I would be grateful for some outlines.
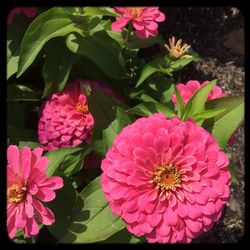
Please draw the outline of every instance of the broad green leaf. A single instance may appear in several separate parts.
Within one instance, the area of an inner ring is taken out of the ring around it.
[[[12,24],[8,24],[7,27],[7,80],[14,74],[17,72],[18,66],[19,55],[22,39],[25,32],[30,22],[29,18],[23,15],[15,15],[15,20]]]
[[[106,244],[115,243],[128,243],[133,244],[144,243],[145,241],[146,240],[142,237],[139,238],[134,236],[133,234],[129,233],[127,229],[125,228],[120,231],[114,234],[110,237],[104,241],[99,242],[102,243]]]
[[[175,86],[177,85],[174,86],[175,90],[176,99],[177,107],[177,113],[179,117],[182,117],[184,112],[184,102],[181,95],[180,94],[180,93],[177,87]]]
[[[111,16],[118,17],[121,15],[112,8],[110,7],[85,7],[84,10],[83,16],[88,16],[86,15],[93,16],[97,15],[106,16]]]
[[[112,146],[115,136],[120,133],[121,130],[126,126],[132,122],[131,118],[130,118],[128,113],[126,112],[124,108],[117,106],[116,111],[116,118],[109,126],[109,127],[103,130],[103,139],[106,151]]]
[[[69,155],[73,155],[75,156],[79,154],[84,154],[82,153],[88,152],[89,148],[86,146],[82,147],[63,148],[47,152],[45,155],[49,160],[49,164],[46,170],[46,171],[49,176],[53,175],[56,172],[64,172],[67,174],[71,173],[68,171],[73,171],[75,166],[79,166],[76,163],[82,160],[78,158],[80,157],[69,157]],[[63,164],[66,159],[67,161],[65,162],[72,164],[72,166],[70,165],[65,166],[65,164]],[[75,170],[79,170],[78,168]]]
[[[193,117],[194,114],[198,113],[203,112],[205,108],[205,104],[207,100],[209,94],[216,84],[217,80],[213,80],[208,83],[204,85],[194,93],[192,97],[189,100],[184,109],[183,116],[182,114],[182,119],[184,122],[187,118],[192,117]]]
[[[69,16],[62,7],[53,7],[47,11],[42,13],[31,23],[24,36],[21,47],[17,76],[18,77],[24,73],[26,69],[30,66],[44,45],[52,38],[60,36],[64,36],[72,32],[80,32]]]
[[[138,89],[134,89],[130,92],[129,97],[133,99],[137,99],[144,102],[157,102],[156,100],[147,94],[145,93],[145,89],[137,90]]]
[[[142,116],[149,116],[155,113],[161,112],[161,113],[165,114],[166,117],[169,118],[176,116],[176,114],[170,109],[164,105],[159,103],[149,102],[144,102],[128,110],[129,115],[130,114],[134,114]]]
[[[136,87],[140,86],[148,77],[157,72],[161,72],[170,76],[172,76],[172,70],[171,68],[167,68],[167,65],[164,59],[165,58],[158,58],[146,64],[142,70],[139,78],[136,84]]]
[[[208,101],[206,104],[206,108],[218,108],[225,109],[225,111],[213,118],[205,120],[202,126],[213,135],[214,135],[219,144],[222,149],[225,149],[227,143],[231,136],[235,131],[243,119],[244,115],[244,100],[243,96],[231,96],[229,97],[225,97]]]
[[[121,48],[118,43],[109,36],[105,30],[103,30],[92,34],[94,35],[86,37],[82,37],[77,34],[70,34],[67,38],[66,44],[71,51],[78,54],[88,58],[92,61],[106,74],[110,77],[116,79],[124,79],[128,78],[126,71],[125,62],[123,57],[121,53]]]
[[[99,88],[93,86],[90,88],[92,88],[90,96],[88,96],[88,102],[89,110],[93,116],[95,120],[94,133],[93,131],[92,142],[92,146],[94,151],[103,155],[105,155],[106,152],[104,143],[102,142],[103,136],[103,129],[107,128],[116,118],[116,105],[123,106],[125,105],[113,98],[109,95]]]
[[[7,87],[7,101],[40,101],[40,90],[37,89],[32,86],[25,85],[21,84],[8,84]]]
[[[220,114],[226,110],[223,108],[216,108],[214,109],[209,109],[199,113],[194,114],[192,117],[196,122],[196,124],[201,125],[202,125],[202,124],[204,120],[204,119],[208,119],[216,116]]]
[[[65,176],[61,174],[58,176],[61,176],[64,180],[64,184],[63,188],[55,191],[56,193],[56,198],[52,201],[46,204],[53,212],[55,217],[55,223],[50,226],[48,226],[48,229],[53,236],[58,239],[61,239],[66,233],[67,229],[69,226],[71,222],[70,217],[72,213],[72,208],[74,207],[78,200],[78,195],[71,183],[70,179]]]
[[[65,43],[65,39],[55,38],[48,42],[45,48],[45,61],[42,72],[43,72],[43,76],[45,84],[45,90],[44,88],[43,98],[49,95],[53,92],[57,92],[63,90],[68,79],[71,68],[78,58],[78,56],[70,51],[67,47]]]
[[[71,224],[67,229],[67,233],[59,242],[66,243],[91,243],[101,241],[106,239],[115,233],[121,230],[125,227],[125,223],[118,217],[112,214],[110,210],[109,205],[104,196],[103,192],[101,188],[100,177],[98,177],[90,183],[80,194],[82,201],[75,206],[72,212],[71,220]]]
[[[193,61],[197,61],[201,59],[199,56],[195,55],[194,54],[192,58],[184,58],[176,60],[170,62],[170,67],[173,71],[177,71],[181,69]]]

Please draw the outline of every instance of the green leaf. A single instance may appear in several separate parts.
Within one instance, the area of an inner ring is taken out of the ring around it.
[[[228,168],[231,174],[231,179],[232,183],[236,184],[240,184],[239,183],[237,179],[236,167],[233,161],[231,154],[227,153],[226,154],[228,157],[230,162],[228,166]]]
[[[192,97],[189,100],[184,109],[182,119],[184,122],[187,118],[192,117],[193,119],[193,115],[197,113],[203,112],[205,108],[205,104],[207,100],[209,94],[216,84],[217,80],[213,80],[208,83],[204,85],[194,93]]]
[[[112,146],[115,136],[120,133],[121,130],[126,126],[132,122],[131,118],[130,118],[128,113],[126,112],[124,108],[117,106],[116,111],[116,118],[109,126],[109,127],[103,130],[103,139],[106,151]]]
[[[103,142],[103,129],[107,128],[116,118],[117,113],[116,112],[116,105],[123,106],[125,105],[119,102],[115,99],[108,95],[103,91],[99,88],[92,86],[91,89],[91,93],[89,97],[88,95],[88,102],[89,110],[93,116],[95,120],[94,133],[93,131],[92,142],[92,146],[94,151],[103,155],[106,153],[105,146]]]
[[[144,102],[128,110],[129,115],[130,114],[134,114],[142,116],[149,116],[155,113],[161,112],[161,113],[165,114],[166,117],[169,118],[176,116],[176,114],[170,109],[164,105],[159,103],[151,102]]]
[[[93,16],[97,15],[106,16],[112,16],[117,17],[121,15],[112,8],[110,7],[85,7],[84,10],[83,16],[88,16],[86,15]]]
[[[220,114],[226,110],[223,108],[216,108],[214,109],[209,109],[199,113],[194,114],[192,117],[196,122],[196,124],[201,125],[202,125],[202,124],[205,118],[206,119],[212,118]]]
[[[39,94],[40,96],[40,90],[37,89],[32,86],[25,85],[21,84],[8,84],[7,87],[7,101],[40,101]]]
[[[73,53],[69,50],[65,44],[65,39],[55,38],[48,42],[45,51],[45,61],[42,72],[43,72],[43,76],[45,83],[45,87],[43,95],[43,98],[49,95],[53,92],[59,92],[63,90],[68,79],[71,68],[78,58],[78,56]]]
[[[165,62],[164,58],[158,58],[154,60],[145,65],[142,70],[139,78],[136,84],[136,87],[140,86],[148,77],[157,72],[161,72],[166,74],[172,76],[171,71],[172,73],[172,69],[171,68],[167,68],[166,62]]]
[[[132,90],[129,95],[129,97],[133,99],[137,99],[144,102],[157,102],[156,100],[147,94],[145,93],[145,89],[138,90],[136,89],[132,89]]]
[[[15,22],[7,26],[7,80],[14,74],[17,72],[18,66],[19,55],[22,39],[25,32],[30,22],[29,18],[23,15],[16,15],[15,18]]]
[[[50,39],[60,36],[64,36],[72,32],[80,32],[64,9],[60,7],[54,7],[45,12],[41,14],[31,23],[24,36],[21,47],[18,69],[17,77],[23,74],[27,68],[31,65],[42,48]]]
[[[137,49],[137,48],[141,49],[150,47],[154,45],[155,44],[164,44],[163,40],[159,37],[153,37],[151,36],[146,39],[143,40],[138,38],[137,37],[134,31],[133,34],[129,36],[128,42],[127,43],[127,47],[130,49]]]
[[[194,54],[192,58],[184,58],[176,60],[170,62],[170,67],[173,71],[177,71],[181,69],[193,61],[197,61],[201,59],[199,56],[195,55]]]
[[[118,217],[114,216],[110,210],[109,205],[104,196],[103,192],[101,188],[100,177],[98,177],[90,183],[80,194],[82,201],[75,206],[72,212],[71,220],[71,224],[67,229],[67,233],[59,242],[66,243],[91,243],[101,241],[106,239],[115,233],[121,230],[125,227],[125,223]]]
[[[127,229],[125,228],[120,231],[114,234],[110,237],[104,241],[99,242],[102,243],[106,244],[115,243],[129,243],[133,244],[144,243],[145,241],[146,240],[142,237],[139,238],[134,236],[133,234],[129,233]]]
[[[174,87],[175,91],[177,106],[177,113],[179,117],[182,117],[184,112],[184,102],[180,93],[177,87],[176,88],[176,84]]]
[[[18,144],[19,149],[23,148],[23,147],[27,146],[31,149],[33,149],[37,147],[41,147],[41,146],[38,142],[30,141],[19,141]]]
[[[91,149],[87,146],[82,146],[84,147],[63,148],[47,152],[45,155],[49,160],[49,164],[46,170],[48,176],[52,175],[56,172],[62,172],[66,175],[70,175],[79,170],[79,169],[82,165],[82,162],[85,154],[87,154],[90,150]],[[65,163],[63,162],[66,161]]]
[[[64,180],[64,185],[62,189],[56,190],[56,198],[52,201],[46,204],[53,212],[55,217],[55,223],[50,226],[48,226],[48,229],[53,236],[58,239],[61,239],[66,233],[69,226],[71,222],[70,217],[72,213],[72,209],[77,202],[78,200],[78,195],[71,183],[70,179],[65,176],[61,174],[59,174]]]
[[[67,38],[66,44],[71,51],[78,54],[88,58],[92,61],[106,74],[110,77],[116,79],[124,79],[128,78],[126,71],[125,62],[123,57],[121,53],[121,48],[118,43],[109,36],[105,30],[103,30],[95,33],[91,36],[86,37],[82,37],[76,34],[70,34]]]
[[[214,135],[219,144],[222,149],[225,149],[227,143],[231,136],[235,131],[243,119],[244,115],[244,100],[243,96],[231,96],[229,97],[225,97],[208,101],[206,104],[206,108],[218,108],[225,109],[225,111],[213,118],[205,120],[202,126],[209,132]]]

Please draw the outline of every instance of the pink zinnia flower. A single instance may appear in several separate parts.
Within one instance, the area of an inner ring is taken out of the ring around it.
[[[178,118],[166,120],[164,114],[158,113],[146,118],[141,118],[123,129],[121,133],[116,137],[112,146],[108,151],[106,157],[102,162],[101,167],[103,171],[101,178],[102,187],[111,209],[114,214],[121,217],[126,223],[129,231],[139,237],[145,235],[148,242],[171,243],[179,242],[187,243],[202,233],[210,230],[215,222],[219,219],[230,194],[230,173],[227,168],[229,161],[225,154],[220,150],[217,142],[207,131],[190,120],[183,122]]]
[[[42,145],[43,149],[48,150],[53,150],[58,148],[71,147],[76,146],[84,142],[90,143],[94,125],[94,119],[92,115],[88,110],[87,99],[80,86],[80,80],[76,80],[66,85],[64,92],[55,93],[47,100],[44,103],[41,109],[40,114],[40,118],[38,126],[38,131],[39,141]]]
[[[44,157],[41,157],[43,151],[41,148],[37,148],[31,151],[29,147],[24,147],[19,153],[18,146],[10,145],[7,150],[7,158],[8,162],[7,169],[7,226],[9,237],[13,238],[19,229],[24,231],[24,235],[28,237],[33,237],[39,233],[39,228],[37,222],[37,218],[43,225],[52,225],[55,221],[54,214],[50,209],[44,206],[41,202],[48,202],[55,199],[55,192],[53,191],[63,187],[63,178],[55,176],[51,177],[47,177],[45,170],[48,164],[48,158]]]
[[[113,23],[112,24],[112,30],[117,31],[121,31],[130,21],[134,28],[135,28],[137,37],[141,39],[145,39],[149,37],[150,36],[156,36],[158,33],[158,26],[157,22],[161,22],[165,20],[165,15],[161,12],[160,12],[158,7],[115,7],[115,10],[120,13],[123,17],[117,17],[115,22]]]
[[[35,7],[17,7],[13,9],[12,9],[9,14],[7,20],[7,24],[12,24],[16,15],[22,12],[24,15],[30,18],[31,17],[33,17],[37,15],[37,8]]]
[[[183,83],[177,84],[177,89],[179,90],[180,94],[182,96],[185,106],[189,100],[193,95],[196,91],[204,85],[208,83],[210,81],[204,81],[201,85],[199,81],[193,80],[191,80],[184,84]],[[211,91],[208,96],[207,100],[210,100],[220,98],[225,96],[225,95],[222,90],[219,86],[215,86]],[[176,105],[176,95],[174,94],[172,98],[172,102]]]

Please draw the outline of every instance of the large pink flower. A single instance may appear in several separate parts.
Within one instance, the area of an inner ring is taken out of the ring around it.
[[[185,84],[181,83],[177,84],[177,88],[179,91],[181,96],[182,96],[184,103],[186,105],[189,100],[197,90],[209,82],[210,81],[204,81],[201,85],[199,81],[194,80],[190,80]],[[208,96],[207,100],[210,100],[220,98],[225,96],[225,95],[222,90],[219,86],[215,86],[211,91]],[[176,105],[176,95],[174,94],[172,98],[172,102]]]
[[[48,158],[44,157],[41,157],[43,151],[41,148],[37,148],[31,151],[29,147],[25,147],[19,152],[17,146],[12,145],[7,148],[7,158],[8,162],[7,169],[7,226],[9,237],[12,238],[15,236],[17,230],[19,229],[24,231],[25,236],[32,237],[39,233],[39,228],[37,222],[37,218],[43,225],[52,225],[55,221],[54,214],[50,209],[44,206],[41,202],[49,202],[56,198],[54,190],[62,188],[63,184],[63,178],[55,176],[51,177],[47,177],[45,170],[48,164]]]
[[[7,24],[12,24],[16,15],[20,13],[22,13],[26,16],[29,17],[33,17],[37,15],[37,8],[35,7],[17,7],[13,9],[12,9],[9,14],[7,20]]]
[[[80,86],[80,80],[76,80],[66,85],[65,91],[58,93],[54,93],[43,105],[40,112],[40,118],[38,128],[39,141],[42,145],[45,150],[53,150],[59,148],[69,147],[76,146],[80,144],[84,141],[90,143],[94,125],[94,119],[88,109],[87,98],[83,92]]]
[[[137,37],[141,39],[145,39],[149,37],[150,36],[156,36],[158,33],[158,26],[157,22],[161,22],[165,20],[165,15],[161,12],[160,12],[158,7],[115,7],[115,10],[120,13],[123,17],[117,17],[115,22],[113,23],[112,24],[112,30],[117,31],[121,31],[130,21],[134,28],[135,28]]]
[[[183,122],[178,118],[166,119],[163,114],[159,113],[147,118],[141,118],[132,124],[124,128],[120,134],[116,137],[113,144],[102,163],[101,167],[103,171],[101,178],[102,188],[114,214],[120,217],[125,221],[130,232],[139,237],[145,235],[148,242],[171,243],[180,242],[185,243],[189,242],[203,232],[210,230],[215,222],[219,219],[230,194],[230,173],[227,168],[229,161],[225,154],[220,150],[217,142],[207,131],[190,120]]]

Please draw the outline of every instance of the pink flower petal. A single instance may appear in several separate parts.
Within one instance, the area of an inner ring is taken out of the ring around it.
[[[18,146],[12,145],[10,145],[7,150],[7,155],[8,163],[10,166],[10,167],[14,173],[18,173],[19,161],[19,151],[17,147]]]

